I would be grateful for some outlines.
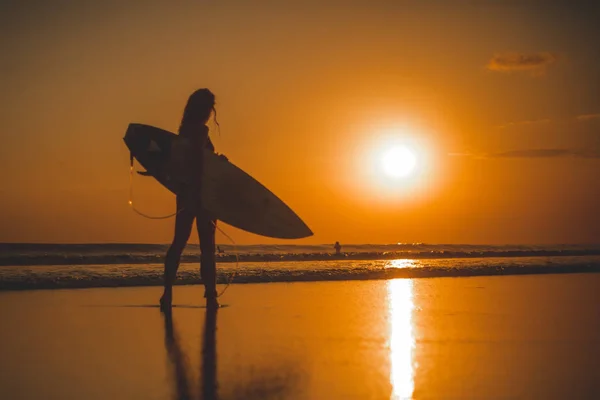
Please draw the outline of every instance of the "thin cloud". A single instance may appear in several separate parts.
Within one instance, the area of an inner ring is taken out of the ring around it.
[[[600,121],[600,113],[592,113],[590,114],[583,114],[561,119],[542,119],[530,120],[514,121],[503,123],[504,124],[495,125],[495,128],[502,129],[508,128],[525,126],[540,125],[552,123],[570,123],[574,121],[583,123],[593,121]]]
[[[558,56],[553,53],[547,52],[541,52],[532,54],[518,53],[503,53],[494,55],[487,65],[487,69],[498,72],[529,72],[535,75],[543,74],[550,65],[555,64],[558,60]]]
[[[540,119],[538,120],[529,120],[510,122],[504,124],[498,125],[495,127],[502,129],[510,127],[518,126],[531,125],[546,124],[552,122],[550,119]]]
[[[488,157],[493,158],[548,158],[565,157],[573,155],[572,150],[566,149],[526,149],[522,150],[515,150],[503,152],[493,153],[489,154]]]
[[[538,159],[561,158],[575,158],[596,159],[600,159],[600,149],[588,149],[584,150],[580,149],[556,148],[542,148],[538,149],[528,149],[514,150],[502,152],[477,154],[473,153],[459,153],[461,152],[448,153],[448,156],[459,157],[468,157],[480,159],[500,159],[498,158],[513,159],[517,158],[524,159]]]
[[[588,114],[580,115],[576,117],[576,120],[580,122],[584,122],[594,120],[600,119],[600,113],[597,113],[593,114]]]

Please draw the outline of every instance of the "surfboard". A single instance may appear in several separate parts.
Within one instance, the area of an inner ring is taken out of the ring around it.
[[[214,218],[246,231],[264,236],[285,239],[296,239],[311,236],[312,232],[296,213],[274,194],[259,182],[234,164],[206,149],[204,155],[203,184],[201,194],[201,204]],[[176,194],[186,185],[186,179],[179,166],[181,160],[176,156],[185,142],[180,136],[159,128],[133,122],[129,126],[123,139],[131,154],[147,171],[146,175],[152,176],[167,189]]]

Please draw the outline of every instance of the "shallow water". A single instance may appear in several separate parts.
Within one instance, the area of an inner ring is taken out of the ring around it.
[[[596,398],[600,393],[600,347],[599,274],[570,274],[446,279],[397,279],[379,281],[310,282],[233,285],[221,301],[229,306],[213,313],[201,308],[176,307],[170,317],[147,305],[156,304],[160,288],[136,288],[0,292],[0,347],[0,398],[95,399],[407,399]],[[182,306],[202,305],[202,289],[196,285],[175,288],[175,303]]]

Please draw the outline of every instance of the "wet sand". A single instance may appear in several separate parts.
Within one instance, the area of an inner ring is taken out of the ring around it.
[[[221,300],[228,306],[211,313],[200,307],[202,290],[197,286],[175,287],[175,307],[170,315],[164,315],[154,306],[161,292],[158,287],[0,292],[0,399],[186,399],[191,398],[250,399],[383,399],[396,398],[441,399],[538,398],[542,399],[589,398],[600,397],[600,273],[528,276],[412,279],[381,281],[316,282],[232,285]]]

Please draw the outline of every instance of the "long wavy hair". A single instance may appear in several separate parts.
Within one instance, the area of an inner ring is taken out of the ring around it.
[[[206,124],[212,114],[216,125],[220,128],[217,118],[217,112],[215,106],[215,96],[208,88],[203,88],[197,90],[191,94],[184,109],[183,115],[179,129],[180,134],[195,126],[202,124]]]

